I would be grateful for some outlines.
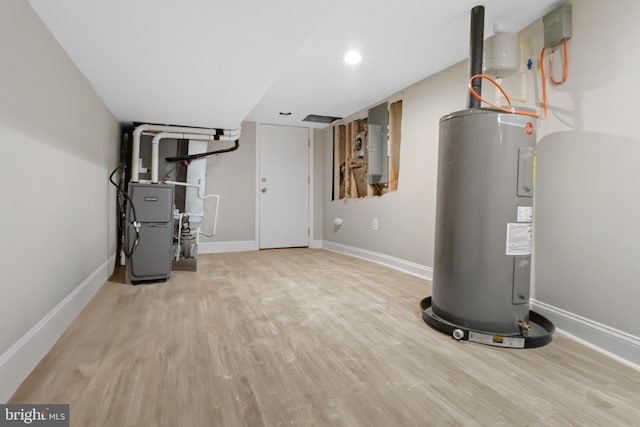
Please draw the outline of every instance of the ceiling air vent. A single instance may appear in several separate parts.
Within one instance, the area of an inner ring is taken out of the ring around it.
[[[315,115],[311,114],[306,117],[302,120],[305,121],[317,123],[329,124],[337,120],[341,120],[341,117],[326,116],[320,115]]]

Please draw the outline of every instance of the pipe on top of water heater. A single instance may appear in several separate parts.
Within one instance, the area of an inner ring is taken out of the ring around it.
[[[484,26],[484,6],[478,5],[471,10],[470,44],[469,75],[470,77],[482,74],[483,60]],[[470,94],[469,93],[468,108],[480,108],[481,104],[480,100]],[[477,94],[481,94],[481,89],[482,83],[480,79],[475,79],[472,81],[473,89]]]

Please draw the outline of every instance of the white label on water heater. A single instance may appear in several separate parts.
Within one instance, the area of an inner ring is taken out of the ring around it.
[[[510,337],[501,336],[495,335],[489,335],[470,331],[469,333],[468,340],[471,341],[483,344],[497,346],[501,347],[520,348],[524,348],[525,342],[524,338]]]
[[[506,255],[531,255],[532,237],[532,223],[507,223],[506,250]]]
[[[531,223],[533,220],[533,207],[518,206],[517,211],[517,222],[522,223],[520,222],[524,222]]]

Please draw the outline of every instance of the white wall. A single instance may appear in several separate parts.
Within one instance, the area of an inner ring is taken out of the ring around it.
[[[0,202],[0,233],[3,243],[0,247],[0,295],[0,402],[7,399],[22,375],[26,375],[111,272],[112,266],[107,262],[116,250],[115,193],[108,183],[109,171],[117,164],[120,139],[119,125],[26,2],[22,1],[0,2],[0,55],[3,64],[0,68],[0,137],[3,149],[3,165],[0,169],[0,179],[3,183],[3,195]],[[74,291],[77,298],[65,302],[76,305],[73,310],[64,311],[60,303]],[[36,341],[38,345],[24,355],[20,350]],[[37,334],[54,324],[45,337]],[[46,315],[51,322],[42,323]]]
[[[540,123],[538,151],[538,186],[536,191],[534,307],[550,317],[559,327],[636,363],[640,363],[640,330],[633,316],[640,311],[640,285],[636,241],[640,234],[635,213],[640,211],[640,168],[633,167],[640,155],[640,142],[636,128],[637,74],[640,62],[632,47],[640,44],[640,30],[634,19],[640,15],[640,2],[629,0],[610,2],[583,0],[573,2],[573,38],[569,44],[570,71],[568,84],[549,88],[550,116]],[[382,197],[331,201],[332,157],[332,137],[330,127],[322,132],[324,152],[324,240],[333,242],[421,264],[428,268],[433,266],[438,136],[438,122],[441,115],[465,108],[467,97],[467,67],[466,60],[389,98],[403,98],[402,140],[398,191]],[[536,64],[542,44],[542,19],[523,31],[529,55]],[[529,73],[527,105],[534,106],[541,83]],[[505,79],[504,87],[514,98],[520,95],[519,75]],[[494,90],[485,82],[483,95],[493,101]],[[380,232],[371,230],[371,218],[379,218]],[[338,228],[332,224],[336,216],[344,217],[344,225]],[[345,119],[364,117],[367,112],[363,111]],[[556,71],[561,68],[556,57]]]

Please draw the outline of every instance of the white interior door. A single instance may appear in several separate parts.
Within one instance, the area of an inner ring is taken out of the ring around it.
[[[307,128],[267,125],[260,125],[259,132],[260,144],[259,161],[259,243],[260,249],[291,247],[305,247],[309,245],[309,137]]]

